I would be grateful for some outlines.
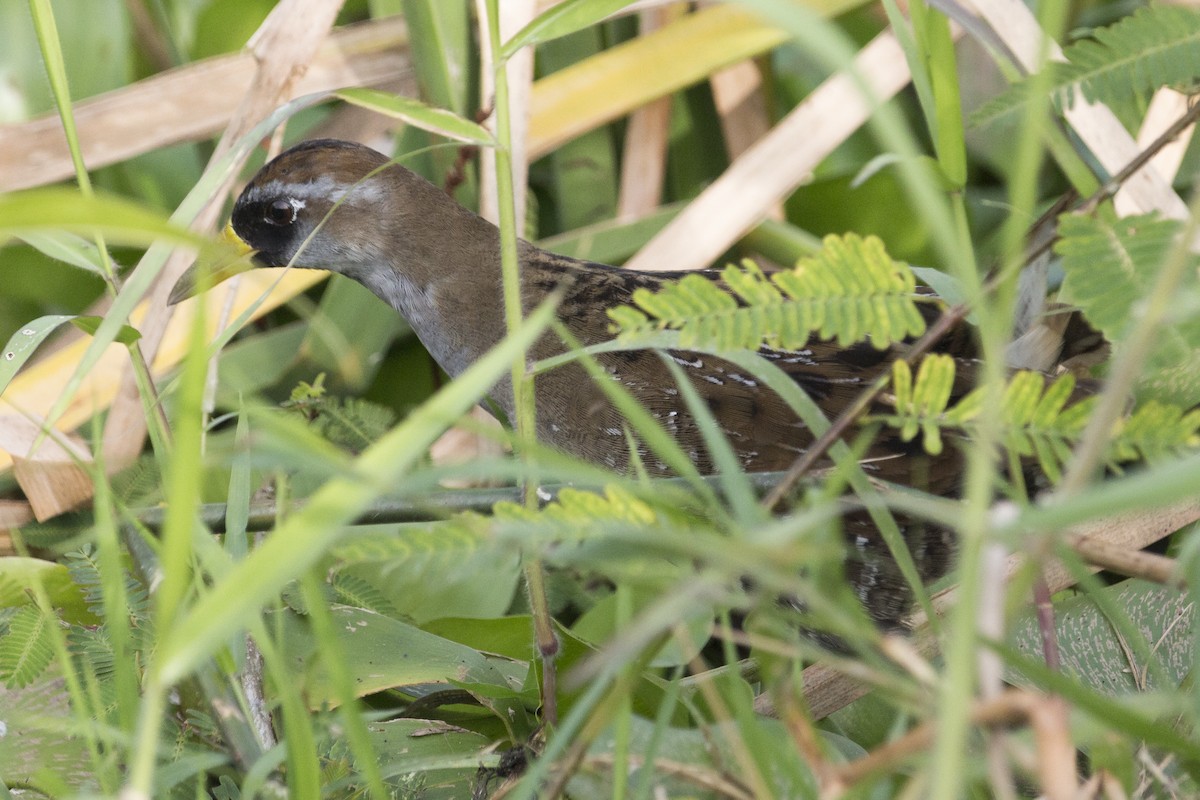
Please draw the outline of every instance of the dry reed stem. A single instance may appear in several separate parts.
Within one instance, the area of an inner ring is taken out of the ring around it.
[[[663,97],[649,103],[631,114],[623,144],[617,213],[617,218],[623,220],[637,219],[649,213],[660,205],[665,173],[672,98]],[[684,7],[678,3],[662,8],[642,12],[639,16],[640,36],[662,28],[682,15]]]
[[[46,437],[41,437],[42,419],[16,414],[0,414],[0,447],[13,454],[14,475],[26,498],[34,518],[41,522],[91,499],[93,483],[91,474],[84,466],[93,460],[88,444],[77,436],[58,432]]]
[[[1022,68],[1030,72],[1039,69],[1042,53],[1047,52],[1051,60],[1063,60],[1061,48],[1046,37],[1029,8],[1020,0],[975,0],[969,4],[980,18],[989,26]],[[1064,110],[1064,117],[1074,131],[1108,172],[1114,174],[1138,156],[1138,145],[1107,106],[1077,97],[1071,107]],[[1154,169],[1149,167],[1141,170],[1124,183],[1115,200],[1120,215],[1156,211],[1170,218],[1186,219],[1187,206],[1173,190],[1167,180]]]
[[[769,132],[735,160],[723,174],[631,259],[627,267],[648,270],[687,270],[705,267],[810,176],[816,166],[870,117],[874,106],[864,98],[857,81],[845,70],[829,78]],[[853,64],[879,102],[887,100],[909,83],[910,76],[902,49],[890,30],[883,32],[859,52]]]
[[[515,54],[505,65],[509,90],[510,152],[516,228],[519,234],[525,230],[529,155],[528,139],[533,79],[533,48],[527,47]],[[499,220],[494,151],[485,147],[480,152],[480,216],[495,223]],[[480,107],[492,111],[484,125],[495,134],[493,60],[489,38],[486,28],[479,30],[481,88]],[[510,38],[532,20],[536,12],[534,0],[506,0],[498,5],[500,18],[497,22],[502,42]],[[487,19],[487,0],[476,0],[477,16],[482,27]]]
[[[710,81],[714,102],[718,113],[727,153],[732,162],[770,132],[771,124],[763,91],[763,80],[757,64],[752,60],[746,60],[713,74]],[[777,221],[785,221],[785,213],[782,201],[777,201],[764,211],[764,216]]]
[[[255,74],[255,58],[249,51],[202,60],[76,103],[75,112],[84,160],[90,170],[117,163],[168,145],[211,138],[228,124],[243,96],[247,93]],[[394,17],[348,26],[333,33],[312,58],[310,67],[284,99],[354,85],[374,86],[404,80],[403,93],[416,93],[406,52],[407,29],[402,19]],[[47,114],[26,122],[0,126],[0,192],[48,184],[70,178],[74,172],[57,114]]]

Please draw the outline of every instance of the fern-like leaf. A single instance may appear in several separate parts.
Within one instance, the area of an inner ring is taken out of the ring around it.
[[[334,548],[331,555],[344,564],[366,563],[383,564],[392,561],[402,560],[413,569],[420,569],[430,564],[449,565],[461,565],[464,570],[476,569],[480,560],[495,557],[496,549],[491,540],[489,518],[473,512],[466,512],[454,516],[451,520],[431,526],[412,525],[385,526],[384,532],[354,538]]]
[[[1075,378],[1068,373],[1050,382],[1041,372],[1017,371],[1010,376],[1002,397],[1001,440],[1007,451],[1021,459],[1033,459],[1051,482],[1058,482],[1073,445],[1085,429],[1097,398],[1091,397],[1069,404],[1075,388]],[[926,451],[936,456],[943,448],[942,431],[949,429],[969,433],[982,414],[982,389],[970,392],[953,406],[948,406],[955,369],[954,359],[937,354],[925,357],[914,379],[908,365],[900,361],[893,366],[892,395],[895,413],[867,417],[898,429],[901,439],[909,442],[921,432]],[[1117,468],[1122,462],[1156,459],[1200,447],[1200,408],[1187,411],[1177,406],[1150,400],[1129,417],[1117,422],[1110,437],[1106,463]]]
[[[1071,107],[1077,92],[1089,101],[1113,102],[1170,85],[1187,93],[1200,77],[1200,11],[1182,6],[1160,4],[1139,9],[1111,26],[1095,30],[1092,37],[1077,42],[1064,50],[1065,62],[1048,64],[1049,80],[1028,78],[1018,83],[975,113],[972,118],[974,125],[991,122],[1019,108],[1034,97],[1033,88],[1040,86],[1047,89],[1058,106]]]
[[[894,363],[892,381],[896,414],[895,419],[902,440],[907,442],[915,438],[918,432],[923,432],[923,448],[932,455],[938,455],[944,449],[937,420],[946,410],[953,388],[955,366],[953,358],[947,355],[933,355],[923,359],[919,368],[915,384],[908,363],[899,359]]]
[[[88,544],[78,550],[66,554],[65,563],[72,580],[80,588],[89,611],[98,617],[103,618],[105,609],[103,603],[104,588],[94,548]],[[127,608],[134,621],[144,625],[148,619],[148,594],[143,584],[127,572],[123,575]]]
[[[1080,306],[1091,323],[1113,342],[1122,342],[1139,322],[1139,303],[1145,298],[1167,258],[1171,257],[1182,229],[1178,222],[1145,216],[1130,217],[1114,222],[1072,215],[1060,218],[1060,239],[1055,250],[1062,255],[1065,274],[1063,297]],[[1151,394],[1160,400],[1188,406],[1200,401],[1200,318],[1195,309],[1200,306],[1200,278],[1192,267],[1175,301],[1181,311],[1164,326],[1139,380],[1139,394]]]
[[[387,599],[379,589],[360,577],[339,572],[334,575],[332,582],[339,603],[369,610],[388,617],[397,618],[399,615],[392,603]]]
[[[39,677],[50,663],[54,654],[47,633],[49,625],[56,624],[55,619],[33,606],[26,606],[17,611],[9,622],[8,632],[0,641],[0,678],[8,688],[19,688],[29,685]]]
[[[84,672],[95,677],[105,702],[110,702],[114,699],[116,684],[112,679],[116,671],[116,660],[111,639],[103,628],[73,626],[68,633],[69,646],[73,657],[84,664]]]
[[[496,505],[494,512],[497,518],[504,521],[534,523],[548,521],[581,531],[580,526],[589,522],[610,521],[639,527],[652,525],[661,520],[658,513],[650,504],[618,486],[607,486],[603,495],[593,492],[566,488],[561,491],[555,501],[544,508],[536,511],[515,503],[503,502]]]
[[[340,444],[355,452],[360,452],[382,437],[395,421],[395,415],[391,410],[381,405],[358,398],[344,398],[339,402],[329,402],[322,406],[320,420],[324,425],[319,425],[325,437],[336,444]]]
[[[785,349],[801,348],[813,334],[844,346],[867,340],[880,349],[924,331],[924,321],[915,303],[915,278],[907,265],[890,259],[878,237],[827,236],[820,252],[799,262],[793,269],[766,276],[751,262],[728,266],[721,273],[722,284],[693,272],[655,292],[640,288],[632,297],[637,308],[623,307],[608,311],[616,330],[627,340],[653,331],[668,329],[679,330],[681,348],[703,346],[724,349],[756,349],[762,345]]]
[[[1177,453],[1180,449],[1200,447],[1200,409],[1193,409],[1186,412],[1177,406],[1169,405],[1151,400],[1140,407],[1127,419],[1121,422],[1111,445],[1112,459],[1119,461],[1145,460],[1151,461]]]

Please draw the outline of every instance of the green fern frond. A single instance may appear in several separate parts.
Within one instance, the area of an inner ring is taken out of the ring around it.
[[[1079,306],[1090,322],[1115,344],[1125,340],[1140,320],[1139,303],[1147,296],[1165,261],[1171,257],[1182,231],[1181,223],[1147,216],[1128,217],[1114,222],[1072,215],[1059,218],[1060,239],[1055,249],[1063,258],[1064,279],[1063,298]],[[1193,267],[1174,302],[1181,311],[1163,327],[1139,379],[1138,393],[1187,407],[1200,401],[1200,313],[1200,278]]]
[[[380,438],[389,430],[395,419],[394,413],[386,407],[358,398],[339,398],[322,402],[317,427],[328,440],[356,452],[364,450]]]
[[[89,611],[97,617],[104,618],[103,596],[104,590],[100,570],[93,546],[87,545],[64,555],[64,561],[72,580],[80,589]],[[127,609],[133,619],[143,624],[148,620],[149,597],[144,585],[129,573],[123,574]]]
[[[116,661],[111,639],[107,632],[101,628],[74,626],[70,629],[68,636],[70,650],[73,656],[88,665],[86,671],[96,677],[103,691],[113,690],[115,687],[111,680],[116,671]]]
[[[219,743],[221,734],[219,726],[211,714],[199,708],[189,707],[185,713],[185,724],[200,740]]]
[[[1200,409],[1185,411],[1177,406],[1169,405],[1152,400],[1139,407],[1129,418],[1120,422],[1110,447],[1111,459],[1118,461],[1146,460],[1150,461],[1178,453],[1181,449],[1200,447]]]
[[[555,501],[536,511],[511,503],[498,504],[494,509],[494,534],[499,541],[515,546],[539,549],[547,564],[581,569],[623,579],[658,581],[679,579],[680,570],[690,570],[690,560],[669,557],[711,525],[711,519],[693,514],[668,497],[641,497],[619,486],[609,485],[601,492],[563,489]],[[659,559],[628,559],[630,541],[660,549],[667,557]]]
[[[284,587],[280,597],[286,606],[300,616],[308,616],[311,612],[305,589],[296,582],[291,582]],[[336,591],[328,583],[322,582],[317,588],[322,600],[326,604],[338,603]]]
[[[509,501],[495,504],[490,516],[468,511],[439,522],[422,525],[386,526],[387,534],[363,536],[334,548],[332,555],[347,564],[364,563],[387,566],[389,562],[402,563],[407,574],[434,567],[453,578],[457,571],[476,576],[500,557],[509,558],[519,548],[533,544],[546,550],[554,563],[583,563],[598,570],[607,552],[616,561],[628,562],[626,551],[587,551],[582,548],[595,542],[603,550],[607,534],[640,536],[644,530],[647,540],[654,541],[667,530],[686,531],[685,516],[691,525],[699,524],[680,509],[646,501],[620,487],[610,486],[601,493],[564,488],[554,501],[535,511]],[[632,568],[627,564],[620,564],[621,570]]]
[[[1031,77],[1019,82],[975,113],[971,122],[977,125],[991,122],[1021,107],[1034,98],[1033,89],[1038,86],[1049,89],[1050,95],[1059,106],[1070,107],[1078,91],[1087,101],[1113,102],[1166,86],[1176,87],[1187,93],[1200,77],[1200,11],[1182,6],[1160,4],[1139,9],[1111,26],[1095,30],[1091,38],[1081,40],[1063,50],[1067,63],[1056,62],[1047,66],[1051,76],[1048,82]]]
[[[419,565],[429,563],[468,563],[494,553],[491,541],[489,518],[473,512],[463,512],[446,521],[428,525],[383,526],[380,532],[357,537],[333,548],[332,556],[344,565],[359,563],[379,564],[402,559],[411,564]]]
[[[620,487],[613,485],[605,488],[604,494],[567,488],[561,491],[555,501],[536,511],[514,503],[506,502],[497,504],[494,510],[495,517],[504,522],[525,522],[534,523],[547,521],[570,528],[606,520],[636,526],[650,526],[660,521],[659,513],[648,503]]]
[[[1086,398],[1068,406],[1075,388],[1075,377],[1068,373],[1050,382],[1041,372],[1019,371],[1011,375],[1003,393],[1001,409],[1001,443],[1011,454],[1023,459],[1034,458],[1045,475],[1053,482],[1060,480],[1062,466],[1070,455],[1070,449],[1086,426],[1089,414],[1095,402],[1093,398]],[[983,391],[978,389],[971,392],[944,414],[945,424],[969,431],[982,411]]]
[[[1034,459],[1051,482],[1057,482],[1074,445],[1086,427],[1097,398],[1093,396],[1068,405],[1075,389],[1075,378],[1068,373],[1050,382],[1041,372],[1021,371],[1011,374],[1003,392],[1001,430],[1002,444],[1010,453],[1022,459]],[[983,390],[973,390],[953,406],[948,407],[956,362],[947,355],[930,355],[923,360],[915,379],[905,361],[894,364],[892,380],[894,413],[867,417],[897,429],[902,441],[911,441],[921,432],[925,450],[935,456],[943,450],[942,431],[953,430],[970,433],[982,411]],[[1115,468],[1123,462],[1155,459],[1200,447],[1200,409],[1186,411],[1178,406],[1149,400],[1126,419],[1118,421],[1110,437],[1105,461]]]
[[[868,339],[878,349],[924,332],[924,322],[915,302],[915,278],[907,265],[890,259],[878,237],[827,236],[820,252],[799,262],[793,269],[766,276],[753,262],[727,266],[720,275],[724,285],[698,274],[690,274],[656,292],[639,288],[632,297],[637,309],[629,306],[608,310],[616,331],[625,340],[663,329],[679,330],[681,348],[701,346],[723,349],[756,349],[762,345],[785,349],[801,348],[813,334],[845,346]]]
[[[0,641],[0,678],[8,688],[19,688],[29,685],[39,677],[51,662],[53,651],[47,632],[49,625],[57,624],[57,620],[33,606],[25,606],[16,612],[10,620],[7,634]]]
[[[327,394],[323,384],[324,372],[310,385],[302,381],[294,388],[290,400],[284,403],[284,407],[300,413],[315,431],[334,444],[357,453],[362,451],[379,439],[389,430],[395,419],[394,413],[387,407],[359,398],[348,398]]]
[[[932,355],[922,360],[915,385],[910,368],[906,361],[896,361],[893,366],[892,386],[894,395],[895,419],[903,441],[912,441],[919,431],[923,433],[923,448],[932,455],[938,455],[944,450],[939,427],[936,421],[946,410],[952,391],[955,372],[954,359],[946,355]]]
[[[386,598],[380,590],[361,577],[338,572],[333,576],[332,584],[335,591],[338,603],[349,605],[370,610],[382,615],[395,618],[399,615],[392,603]]]

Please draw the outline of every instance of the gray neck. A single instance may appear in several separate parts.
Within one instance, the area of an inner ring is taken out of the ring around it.
[[[392,252],[383,255],[389,268],[350,269],[345,271],[394,308],[407,320],[436,361],[452,376],[456,376],[501,338],[505,330],[499,256],[499,229],[458,204],[443,191],[407,170],[393,169],[384,176],[391,181],[402,212],[386,216],[385,229],[380,231]]]

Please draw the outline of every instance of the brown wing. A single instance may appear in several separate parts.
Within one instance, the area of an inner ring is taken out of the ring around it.
[[[728,361],[692,352],[666,353],[682,370],[732,446],[744,468],[750,471],[785,470],[813,443],[815,436],[778,395]],[[546,441],[587,460],[622,470],[630,460],[624,420],[581,367],[569,366],[538,376],[537,392],[550,401],[540,407],[554,409],[553,418],[539,420],[539,435]],[[907,343],[876,351],[868,342],[843,349],[832,342],[812,341],[798,351],[763,349],[759,353],[789,375],[831,420],[841,414],[871,383],[905,353]],[[702,473],[711,473],[715,468],[698,425],[659,354],[648,350],[601,354],[597,359],[608,375],[631,393],[675,440]],[[867,514],[855,512],[843,520],[847,542],[855,555],[846,565],[848,579],[871,616],[884,626],[895,626],[911,605],[911,596],[895,562]],[[636,287],[656,288],[671,276],[584,265],[597,271],[585,281],[564,282],[579,263],[563,259],[554,286],[567,288],[560,317],[585,345],[610,339],[605,308],[629,301]],[[925,454],[919,442],[902,442],[893,430],[883,430],[869,447],[862,466],[874,477],[946,496],[957,494],[964,460],[957,446],[947,446],[936,459]],[[949,531],[912,520],[903,520],[904,537],[924,580],[942,576],[951,562],[955,544]],[[952,400],[964,395],[975,386],[974,345],[967,325],[961,325],[934,348],[954,356],[957,368]],[[643,449],[638,455],[651,472],[668,473],[668,466]],[[929,324],[942,312],[936,304],[920,305]],[[559,344],[545,338],[539,357],[558,352]],[[885,413],[889,410],[882,399],[874,410]]]
[[[734,365],[709,355],[680,351],[667,354],[686,375],[748,471],[785,470],[816,438],[780,397]],[[602,391],[577,367],[566,367],[538,377],[537,392],[544,398],[541,408],[556,408],[555,417],[538,423],[545,441],[589,460],[622,469],[628,460],[623,418],[611,407]],[[832,420],[901,355],[902,345],[878,351],[867,342],[845,348],[831,342],[813,341],[801,350],[786,351],[763,348],[758,352],[795,380]],[[587,345],[609,340],[607,308],[629,302],[635,288],[658,288],[673,276],[635,272],[562,259],[541,265],[549,283],[536,288],[543,294],[553,288],[567,288],[560,315],[574,335]],[[599,355],[598,360],[610,377],[632,393],[669,432],[702,473],[715,470],[697,423],[682,398],[658,352],[630,351]],[[911,483],[907,462],[920,450],[885,434],[868,454],[868,469],[883,479]],[[970,387],[972,371],[963,360],[957,387],[963,394]],[[651,472],[668,473],[666,466],[644,452],[642,458]],[[963,337],[946,341],[940,349],[964,352]],[[538,357],[558,351],[559,347],[547,338]],[[567,281],[576,270],[587,270],[587,280]],[[940,311],[931,304],[922,309],[932,320]]]

